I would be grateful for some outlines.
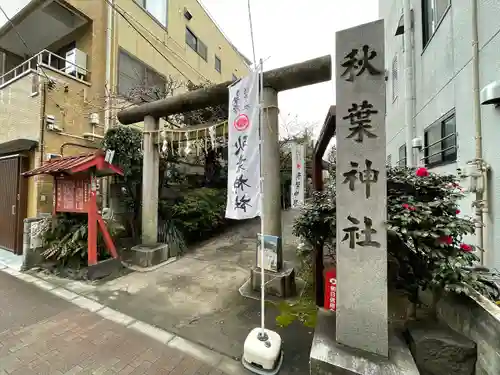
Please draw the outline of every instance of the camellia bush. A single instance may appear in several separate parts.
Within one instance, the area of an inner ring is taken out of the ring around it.
[[[475,250],[482,251],[463,241],[466,235],[474,234],[477,222],[469,217],[459,217],[459,201],[465,196],[455,176],[430,173],[424,168],[415,169],[398,167],[388,169],[388,203],[387,208],[388,252],[395,269],[393,281],[397,289],[406,291],[411,302],[418,302],[418,290],[430,288],[438,295],[443,291],[453,291],[459,293],[468,293],[470,287],[491,298],[487,288],[472,268],[479,260]]]
[[[465,196],[456,176],[430,173],[426,168],[387,167],[387,216],[389,275],[389,287],[405,292],[411,303],[418,303],[418,291],[430,288],[436,296],[445,291],[467,294],[472,288],[492,300],[498,300],[498,291],[483,274],[474,268],[479,260],[476,252],[483,251],[463,241],[466,235],[474,234],[477,223],[474,219],[467,217],[459,217],[459,201]],[[312,263],[314,246],[335,245],[336,237],[335,174],[325,192],[316,193],[312,200],[305,205],[294,224],[294,233],[303,242],[297,251],[303,262]],[[286,306],[278,320],[281,325],[289,324],[295,317],[304,322],[311,321],[310,317],[304,319],[293,311],[293,306]],[[304,311],[306,307],[297,305],[298,311]]]

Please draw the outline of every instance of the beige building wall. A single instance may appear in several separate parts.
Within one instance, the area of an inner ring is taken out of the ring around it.
[[[22,138],[40,141],[39,149],[30,152],[30,168],[36,168],[47,158],[47,154],[61,154],[62,144],[64,156],[92,152],[91,148],[100,146],[100,136],[90,140],[84,137],[84,133],[104,134],[105,99],[109,88],[114,94],[118,79],[118,51],[122,48],[159,73],[186,82],[200,83],[208,81],[215,83],[231,80],[233,76],[241,77],[247,74],[249,69],[245,60],[226,39],[196,0],[169,0],[168,27],[164,27],[133,0],[115,0],[116,5],[132,23],[137,31],[115,12],[113,20],[113,30],[111,82],[106,82],[106,52],[108,4],[104,1],[90,0],[65,0],[92,21],[71,34],[62,38],[51,46],[46,46],[47,50],[56,51],[74,40],[77,48],[87,53],[88,85],[46,68],[38,74],[30,73],[0,90],[0,143]],[[28,218],[52,210],[52,178],[41,176],[30,178],[28,192]],[[207,46],[207,61],[186,44],[186,26]],[[40,128],[45,115],[53,116],[60,131],[56,132]],[[42,82],[47,82],[45,75],[49,75],[57,84],[42,94]],[[90,125],[90,116],[93,112],[99,115],[99,127]],[[221,73],[215,69],[215,55],[221,60]],[[189,22],[184,16],[185,8],[193,15]],[[114,111],[124,103],[114,99]],[[153,44],[155,49],[139,34],[137,29]]]
[[[169,0],[168,23],[166,28],[134,1],[128,0],[117,0],[115,4],[122,9],[135,27],[130,26],[121,16],[117,15],[116,29],[118,46],[135,56],[158,72],[166,76],[172,76],[187,81],[198,83],[208,80],[215,83],[231,80],[233,74],[238,77],[242,77],[248,73],[249,69],[241,55],[231,45],[196,0]],[[207,62],[186,44],[186,26],[207,46]],[[215,68],[215,58],[216,54],[221,59],[221,74]],[[165,57],[157,51],[136,31],[134,27],[147,37],[152,43]],[[183,16],[185,7],[194,17],[189,21]]]
[[[0,143],[23,138],[38,141],[40,132],[40,96],[32,94],[32,78],[37,74],[30,73],[23,78],[16,81],[4,88],[0,90]]]

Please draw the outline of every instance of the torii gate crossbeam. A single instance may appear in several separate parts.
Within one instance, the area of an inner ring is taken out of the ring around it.
[[[127,125],[144,121],[143,146],[144,153],[143,162],[142,207],[142,241],[144,245],[156,244],[158,232],[158,208],[159,154],[155,139],[159,129],[159,119],[171,115],[195,110],[227,103],[229,99],[228,94],[228,88],[232,82],[225,82],[216,85],[181,94],[175,96],[123,110],[118,113],[118,119],[122,124]],[[263,215],[266,234],[282,237],[281,220],[281,203],[278,118],[278,92],[329,81],[332,76],[332,60],[330,54],[313,59],[264,72],[264,117],[267,123],[263,128],[264,146],[262,152],[263,163],[266,167],[263,171],[264,177],[264,194]]]

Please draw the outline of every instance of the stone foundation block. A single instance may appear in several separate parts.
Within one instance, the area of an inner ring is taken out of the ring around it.
[[[265,289],[265,293],[274,296],[286,299],[297,295],[297,290],[295,280],[295,271],[292,265],[288,262],[284,262],[283,269],[277,272],[265,271],[264,275]],[[261,268],[254,266],[251,270],[251,286],[254,291],[260,291],[261,287]]]
[[[335,338],[336,332],[336,318],[335,313],[323,309],[319,309],[317,318],[317,322],[310,354],[310,375],[401,375],[420,375],[410,351],[403,338],[393,333],[389,335],[389,357],[387,358],[344,346],[336,342]],[[353,332],[354,335],[359,333]]]
[[[153,245],[147,245],[143,244],[134,246],[129,250],[123,252],[123,260],[127,263],[137,266],[145,268],[152,267],[164,262],[169,259],[169,249],[167,244],[158,243]]]
[[[422,375],[441,375],[445,374],[462,375],[474,375],[477,357],[477,351],[476,344],[471,340],[461,335],[445,325],[437,323],[424,321],[418,322],[411,322],[408,327],[407,334],[411,350],[421,374]]]

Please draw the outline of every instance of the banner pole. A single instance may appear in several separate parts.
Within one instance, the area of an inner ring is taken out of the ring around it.
[[[264,220],[264,175],[263,170],[264,166],[263,159],[263,145],[264,141],[263,136],[263,106],[264,102],[263,97],[263,60],[260,58],[259,87],[259,115],[260,137],[260,203],[261,235],[260,241],[261,265],[261,339],[267,340],[267,336],[265,330],[265,283],[264,260],[265,253],[264,248],[265,243],[264,238],[265,233]]]

